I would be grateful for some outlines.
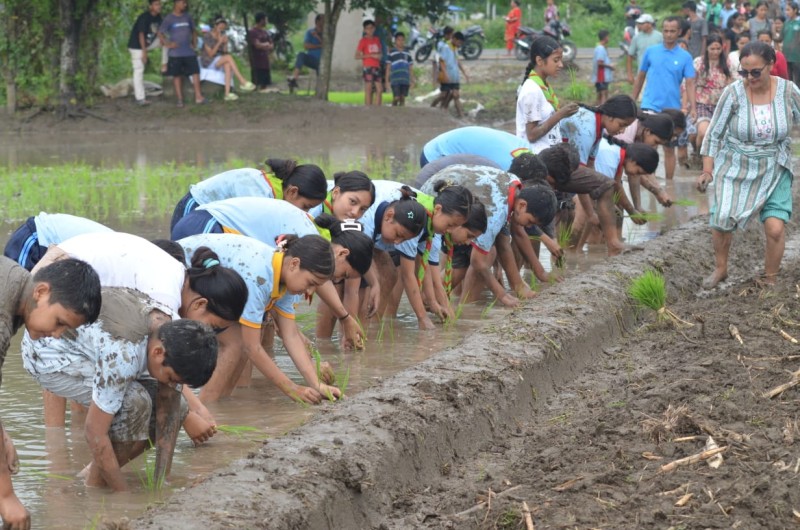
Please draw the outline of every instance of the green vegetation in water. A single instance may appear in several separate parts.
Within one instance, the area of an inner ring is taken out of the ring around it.
[[[658,320],[672,322],[670,323],[692,326],[692,324],[681,319],[674,313],[666,307],[666,284],[664,276],[657,271],[650,269],[632,280],[628,288],[628,293],[635,303],[641,307],[650,309],[656,311]]]
[[[672,204],[676,206],[691,207],[697,206],[697,202],[687,199],[677,199],[672,201]]]
[[[638,219],[636,220],[642,219],[649,222],[661,221],[664,219],[664,215],[660,213],[638,212],[638,213],[630,215],[630,219]]]
[[[342,394],[342,397],[345,397],[347,388],[349,383],[350,375],[350,366],[348,365],[336,372],[336,378],[337,386],[340,390]]]
[[[489,313],[493,308],[497,302],[499,298],[494,298],[482,311],[480,316],[481,320],[483,320],[487,318]]]
[[[562,250],[561,255],[556,260],[555,264],[557,268],[562,269],[566,266],[566,256],[563,252],[563,250],[569,248],[573,234],[573,227],[572,223],[567,224],[561,223],[557,226],[556,236],[558,245]]]
[[[529,287],[533,292],[538,292],[540,285],[538,280],[536,276],[532,270],[530,274]]]
[[[252,433],[262,433],[261,429],[255,427],[243,425],[217,425],[216,430],[224,434],[235,436],[241,438]]]
[[[378,343],[382,343],[384,339],[385,332],[387,327],[389,332],[391,342],[394,343],[395,339],[394,328],[394,319],[389,317],[380,317],[380,325],[376,340]],[[387,320],[388,322],[388,327],[387,324]]]
[[[151,441],[150,446],[150,450],[145,452],[143,456],[144,460],[144,468],[142,472],[137,471],[140,480],[146,492],[153,493],[160,492],[163,488],[166,478],[165,473],[157,477],[155,476],[156,460],[156,452]]]

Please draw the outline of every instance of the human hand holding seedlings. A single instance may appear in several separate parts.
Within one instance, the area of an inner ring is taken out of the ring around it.
[[[195,446],[197,446],[207,441],[216,434],[217,429],[215,424],[208,421],[191,410],[184,420],[183,427]]]
[[[328,361],[321,361],[319,364],[319,378],[321,382],[327,385],[334,385],[336,378],[335,372]]]
[[[630,214],[630,218],[633,223],[637,225],[645,225],[648,221],[646,215],[641,212],[637,210],[633,210]]]

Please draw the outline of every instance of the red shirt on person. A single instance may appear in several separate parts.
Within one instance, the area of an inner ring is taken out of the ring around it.
[[[378,37],[372,36],[374,37],[362,37],[359,42],[357,47],[357,51],[360,51],[363,55],[362,63],[364,68],[380,68],[380,57],[369,57],[366,55],[375,54],[382,54],[382,48],[380,40]]]
[[[785,57],[783,53],[776,50],[776,60],[774,65],[770,72],[770,75],[780,77],[789,81],[788,65]]]

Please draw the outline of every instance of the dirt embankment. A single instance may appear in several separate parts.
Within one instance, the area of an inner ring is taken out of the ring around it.
[[[796,465],[782,430],[794,416],[787,406],[757,397],[763,389],[790,379],[781,360],[752,361],[752,356],[780,357],[793,347],[769,329],[767,306],[791,299],[779,315],[795,321],[794,277],[776,290],[741,293],[743,287],[711,294],[712,298],[691,302],[712,262],[710,238],[704,219],[697,219],[648,244],[644,251],[613,260],[546,292],[499,323],[487,325],[465,338],[463,343],[343,403],[326,406],[313,421],[284,437],[269,441],[259,450],[134,522],[137,528],[209,527],[296,528],[432,528],[521,527],[520,499],[530,503],[539,528],[730,527],[740,519],[739,528],[780,527],[759,521],[792,522],[795,494],[786,484]],[[625,295],[628,279],[650,266],[663,270],[678,314],[701,314],[707,322],[681,334],[667,328],[643,332]],[[719,471],[698,464],[669,475],[657,472],[658,464],[700,451],[704,440],[676,444],[671,438],[688,434],[703,436],[710,430],[728,451]],[[736,239],[731,271],[733,282],[752,277],[762,258],[762,239],[756,224]],[[672,430],[641,428],[644,419],[662,420],[669,404],[688,407]],[[497,493],[512,488],[517,489],[464,516],[453,515],[473,507],[489,489]],[[740,347],[728,336],[728,323],[737,323],[746,343]],[[684,492],[695,495],[682,510],[672,506]],[[551,488],[578,478],[572,487]],[[659,461],[642,458],[643,452],[650,452]]]

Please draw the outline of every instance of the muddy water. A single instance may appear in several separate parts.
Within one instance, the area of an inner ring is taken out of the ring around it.
[[[14,481],[15,490],[32,513],[35,528],[89,528],[101,517],[133,516],[161,498],[141,486],[142,459],[125,469],[131,493],[110,495],[102,491],[86,489],[76,475],[89,460],[81,429],[45,429],[42,425],[40,390],[22,369],[18,342],[9,353],[4,368],[4,384],[0,399],[3,421],[16,443],[24,467]],[[402,174],[418,159],[420,146],[437,132],[419,129],[401,138],[391,135],[376,138],[374,129],[368,138],[353,138],[345,148],[333,147],[330,139],[311,137],[301,147],[285,138],[265,139],[246,134],[222,133],[211,141],[206,134],[181,133],[180,137],[165,138],[161,135],[115,135],[99,139],[89,134],[65,143],[27,137],[25,143],[7,143],[0,148],[3,162],[10,166],[32,164],[61,164],[79,161],[96,165],[123,164],[134,168],[169,162],[183,162],[201,167],[233,160],[260,160],[268,153],[325,159],[335,166],[356,167],[361,163],[388,160],[397,180],[411,180],[414,176]],[[256,375],[252,387],[236,390],[235,399],[224,400],[209,407],[220,425],[249,426],[257,431],[236,435],[220,433],[207,445],[197,448],[181,433],[168,492],[190,485],[207,474],[259,447],[258,440],[278,436],[302,423],[319,408],[305,408],[293,403]],[[365,352],[343,354],[331,343],[319,344],[323,356],[342,371],[349,368],[348,393],[352,395],[454,343],[482,319],[480,306],[466,307],[459,323],[454,328],[420,336],[408,307],[401,307],[402,317],[391,327],[387,326],[379,342],[375,326],[370,331],[371,339]],[[676,207],[665,212],[663,220],[639,227],[626,222],[623,234],[630,243],[645,241],[701,212],[700,207]],[[167,236],[168,216],[146,220],[122,216],[124,221],[114,218],[97,220],[113,228],[150,238]],[[605,246],[591,246],[567,260],[570,271],[582,271],[605,257]],[[666,186],[673,197],[688,198],[704,206],[705,201],[693,192],[693,176],[680,175]],[[302,382],[286,353],[278,351],[277,363],[297,381]],[[652,196],[644,192],[643,207],[650,212],[661,211]],[[0,245],[15,227],[0,224]],[[491,312],[489,318],[501,317],[504,311],[498,307]],[[545,250],[541,259],[548,269],[550,261]],[[301,327],[312,322],[301,317]]]

